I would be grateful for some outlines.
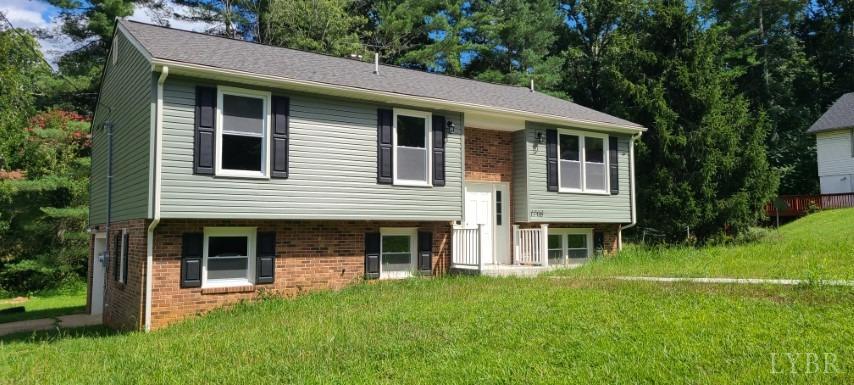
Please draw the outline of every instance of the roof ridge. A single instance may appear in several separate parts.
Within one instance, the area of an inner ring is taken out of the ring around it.
[[[208,37],[219,38],[231,41],[247,43],[261,46],[294,51],[309,54],[317,55],[364,64],[372,65],[373,63],[356,60],[320,52],[317,52],[294,48],[262,43],[206,33],[197,31],[187,30],[155,24],[147,23],[136,20],[130,20],[120,19],[121,22],[125,22],[182,32],[190,33]],[[380,62],[380,66],[425,74],[440,76],[476,82],[491,85],[528,90],[529,87],[486,81],[484,80],[442,73],[426,71],[405,67],[400,65],[384,63]]]

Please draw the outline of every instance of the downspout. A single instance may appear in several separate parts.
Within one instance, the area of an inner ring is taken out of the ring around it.
[[[635,170],[635,158],[634,153],[635,141],[640,138],[641,134],[640,132],[630,138],[629,149],[629,161],[630,165],[629,169],[630,173],[631,195],[631,222],[628,224],[620,227],[618,234],[618,250],[622,250],[623,246],[622,237],[622,231],[633,227],[637,224],[636,205],[636,193]]]
[[[154,170],[152,183],[154,184],[152,202],[153,202],[152,219],[147,231],[147,254],[146,261],[144,330],[148,332],[151,328],[152,294],[153,288],[153,265],[154,243],[154,232],[160,221],[161,164],[162,152],[163,98],[163,84],[168,76],[169,70],[168,66],[163,66],[157,83],[157,94],[155,118]]]

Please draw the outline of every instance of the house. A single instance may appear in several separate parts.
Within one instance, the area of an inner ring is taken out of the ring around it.
[[[854,193],[854,91],[843,95],[806,131],[816,135],[818,172],[820,183],[821,194]]]
[[[148,330],[267,290],[287,295],[318,289],[335,289],[365,279],[405,278],[414,274],[439,275],[453,270],[488,273],[504,268],[535,271],[546,266],[581,262],[599,249],[607,254],[619,248],[622,229],[635,223],[633,143],[645,129],[639,125],[522,87],[507,86],[217,37],[127,21],[118,21],[94,117],[90,217],[91,248],[88,308],[111,327]]]

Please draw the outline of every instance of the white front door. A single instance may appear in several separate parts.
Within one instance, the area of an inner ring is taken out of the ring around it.
[[[104,254],[106,250],[106,236],[103,232],[95,235],[94,248],[93,252],[94,258],[92,266],[91,309],[91,314],[103,314],[106,266],[106,262],[104,258]]]
[[[480,227],[480,241],[481,259],[484,264],[492,264],[496,262],[493,256],[494,231],[493,188],[492,184],[484,184],[475,183],[466,185],[465,199],[465,210],[464,225],[467,227]]]

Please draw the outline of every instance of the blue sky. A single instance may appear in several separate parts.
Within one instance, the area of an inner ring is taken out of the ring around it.
[[[52,30],[58,28],[59,24],[55,17],[59,13],[59,9],[42,0],[0,0],[0,9],[15,27],[29,29],[36,28]],[[39,43],[42,51],[50,62],[54,62],[62,53],[77,46],[67,38],[59,38],[57,39],[40,39]],[[202,24],[179,21],[169,17],[169,22],[172,27],[191,30],[203,30],[206,26]],[[153,18],[146,9],[138,7],[128,19],[146,22],[153,22]]]

